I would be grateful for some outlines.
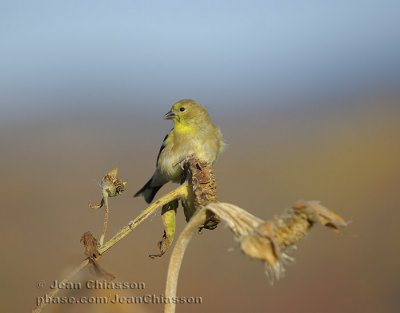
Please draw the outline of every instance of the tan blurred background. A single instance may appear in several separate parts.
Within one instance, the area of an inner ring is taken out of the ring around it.
[[[161,118],[173,103],[183,98],[192,98],[207,106],[214,122],[223,132],[228,147],[216,164],[219,200],[233,203],[264,219],[271,218],[300,199],[319,200],[350,223],[340,235],[317,225],[291,254],[297,261],[286,266],[286,276],[273,286],[269,284],[262,264],[243,255],[229,230],[222,225],[214,231],[205,231],[194,238],[185,256],[178,287],[179,296],[203,296],[203,304],[178,306],[178,312],[342,312],[397,312],[400,274],[399,232],[400,148],[400,26],[398,1],[360,0],[317,1],[177,1],[88,0],[54,1],[0,1],[0,120],[1,266],[2,312],[29,312],[54,280],[60,280],[84,258],[80,237],[87,230],[99,237],[102,227],[104,210],[91,211],[87,202],[100,200],[99,180],[111,169],[120,166],[120,176],[128,181],[127,190],[122,196],[110,200],[108,239],[145,208],[145,201],[131,196],[151,177],[160,143],[172,125]],[[158,251],[157,244],[163,233],[161,218],[158,212],[109,251],[100,263],[120,281],[145,282],[147,289],[119,292],[123,295],[163,294],[170,252],[154,261],[147,256]],[[43,312],[162,312],[162,305],[51,305]],[[179,209],[177,227],[179,232],[186,222]],[[59,294],[93,296],[89,290]],[[170,185],[161,189],[160,196],[176,186]],[[76,279],[93,278],[87,271]]]

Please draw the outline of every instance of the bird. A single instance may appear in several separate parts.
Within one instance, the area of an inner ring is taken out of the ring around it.
[[[191,99],[184,99],[175,103],[167,114],[165,114],[164,119],[173,120],[174,126],[171,130],[165,137],[158,153],[156,164],[156,170],[151,178],[133,197],[143,196],[147,203],[151,203],[159,189],[165,184],[170,181],[180,183],[183,171],[179,163],[187,156],[195,154],[198,158],[207,162],[211,167],[215,162],[219,154],[223,151],[225,144],[222,139],[222,133],[212,122],[206,108],[202,105]]]

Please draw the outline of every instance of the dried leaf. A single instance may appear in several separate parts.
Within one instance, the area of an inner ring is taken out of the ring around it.
[[[317,201],[308,201],[310,208],[314,210],[315,214],[315,219],[325,226],[326,226],[332,229],[337,232],[339,231],[339,227],[343,227],[347,226],[347,224],[342,218],[323,206]]]
[[[260,259],[268,263],[272,266],[276,264],[279,260],[279,256],[275,252],[272,242],[269,238],[261,236],[256,233],[252,233],[244,237],[241,241],[241,248],[249,257]]]
[[[108,281],[111,281],[115,279],[115,276],[112,274],[108,272],[102,267],[101,267],[97,261],[92,258],[89,258],[89,262],[92,264],[91,271],[95,273],[94,274],[101,277]]]
[[[116,178],[118,173],[118,169],[119,171],[118,167],[110,171],[107,175],[111,177]]]
[[[99,256],[100,254],[97,249],[97,240],[90,231],[88,231],[83,234],[80,240],[80,242],[82,242],[85,248],[85,250],[84,254],[89,257],[91,258],[95,258]]]
[[[210,230],[214,230],[218,225],[221,221],[221,220],[216,214],[212,212],[207,210],[206,213],[207,217],[206,220],[203,225],[199,228],[199,232],[200,232],[204,229]]]
[[[91,201],[90,203],[89,201],[89,208],[93,209],[95,210],[100,208],[103,207],[104,203],[104,198],[102,198],[100,203],[97,205],[92,205]]]
[[[161,252],[158,254],[148,255],[152,258],[161,257],[168,250],[172,243],[174,239],[176,224],[176,219],[175,221],[177,207],[178,207],[178,200],[173,200],[173,201],[163,206],[162,211],[162,218],[164,226],[164,233],[161,241],[158,242],[158,246]]]

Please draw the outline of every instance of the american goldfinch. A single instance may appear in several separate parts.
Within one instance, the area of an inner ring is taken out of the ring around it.
[[[195,154],[199,158],[206,161],[211,165],[213,165],[224,146],[220,130],[214,126],[205,107],[190,99],[184,99],[174,104],[171,109],[163,118],[173,120],[174,127],[165,137],[158,154],[156,165],[156,169],[151,179],[134,195],[135,197],[143,195],[146,202],[150,203],[159,189],[169,181],[179,183],[183,172],[179,163],[188,155]]]

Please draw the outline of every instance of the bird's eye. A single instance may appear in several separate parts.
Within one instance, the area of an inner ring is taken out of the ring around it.
[[[182,107],[180,109],[181,112],[185,111],[185,109],[186,108]]]

